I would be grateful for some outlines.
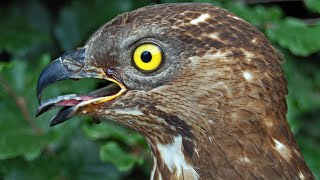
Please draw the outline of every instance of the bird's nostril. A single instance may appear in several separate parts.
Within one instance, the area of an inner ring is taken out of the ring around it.
[[[114,72],[114,69],[112,68],[108,68],[105,72],[108,77],[112,77]]]

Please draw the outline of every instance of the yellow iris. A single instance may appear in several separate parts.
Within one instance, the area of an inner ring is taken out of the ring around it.
[[[157,69],[161,64],[163,59],[161,49],[157,45],[148,43],[149,44],[143,44],[137,47],[134,52],[133,57],[134,64],[141,70],[144,71],[153,71]]]

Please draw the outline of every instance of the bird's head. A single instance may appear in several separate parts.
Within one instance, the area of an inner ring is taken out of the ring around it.
[[[224,162],[219,158],[223,157],[222,152],[229,155],[229,162],[239,156],[236,152],[246,144],[255,143],[246,155],[241,155],[250,158],[256,153],[256,146],[266,146],[258,136],[262,134],[266,142],[274,146],[276,141],[286,144],[291,144],[292,134],[287,134],[288,126],[285,118],[286,110],[285,98],[286,92],[286,85],[282,70],[279,64],[281,58],[268,41],[258,30],[243,20],[224,10],[207,4],[172,4],[148,6],[119,16],[104,25],[95,32],[83,47],[63,55],[51,63],[42,73],[38,82],[37,93],[40,100],[43,89],[49,85],[65,79],[96,78],[112,82],[108,86],[84,95],[66,95],[51,99],[41,104],[38,110],[38,115],[56,107],[63,107],[52,120],[50,125],[56,125],[76,115],[91,115],[97,117],[105,117],[136,130],[146,137],[155,156],[161,156],[169,171],[174,169],[169,157],[165,155],[160,151],[170,151],[167,145],[174,144],[171,149],[181,150],[183,157],[178,153],[175,158],[185,159],[191,164],[203,166],[196,157],[205,156],[210,151],[208,144],[213,143],[210,147],[220,154],[212,162]]]

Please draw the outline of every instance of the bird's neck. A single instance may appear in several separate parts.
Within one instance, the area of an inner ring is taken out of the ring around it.
[[[150,146],[152,150],[153,158],[153,167],[151,173],[151,179],[199,179],[199,176],[195,168],[191,158],[186,149],[186,145],[184,141],[186,141],[180,134],[172,138],[172,142],[167,144],[158,143],[154,144],[150,142],[150,139],[148,139]]]
[[[153,154],[153,166],[151,178],[156,179],[236,179],[240,177],[246,178],[267,179],[295,179],[304,177],[307,179],[313,177],[304,160],[298,148],[292,133],[286,119],[286,104],[284,98],[276,101],[258,100],[253,96],[246,95],[227,102],[223,102],[218,99],[207,99],[210,98],[219,98],[219,93],[215,96],[210,96],[202,99],[201,103],[196,106],[182,102],[174,104],[174,106],[169,103],[166,107],[162,106],[150,106],[141,108],[141,111],[149,118],[148,122],[158,122],[137,131],[145,136],[149,144]],[[185,112],[179,109],[187,109]],[[284,97],[283,94],[278,96]]]
[[[279,134],[274,134],[266,128],[265,118],[253,117],[241,122],[233,122],[223,119],[207,122],[207,129],[191,129],[187,130],[193,135],[181,131],[177,133],[164,135],[162,140],[149,138],[147,140],[152,150],[153,156],[153,166],[151,174],[151,179],[189,179],[236,178],[241,174],[249,177],[251,173],[256,177],[267,177],[282,178],[312,177],[312,174],[306,165],[296,144],[292,134],[286,122],[280,121],[276,128],[280,129]],[[190,124],[185,124],[183,128],[190,127],[195,127]],[[279,173],[279,171],[288,172],[296,174],[289,174]],[[294,165],[299,163],[299,167]],[[184,122],[188,122],[181,119]]]

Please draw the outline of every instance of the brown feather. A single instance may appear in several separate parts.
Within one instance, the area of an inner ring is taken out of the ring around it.
[[[301,154],[286,119],[287,106],[285,99],[287,92],[285,77],[280,65],[282,58],[262,33],[245,21],[225,10],[207,4],[194,3],[170,4],[149,6],[127,13],[120,15],[97,31],[87,43],[88,55],[95,66],[105,69],[113,67],[115,77],[132,90],[110,103],[97,107],[91,114],[104,116],[136,130],[146,137],[156,160],[154,174],[154,179],[191,179],[195,177],[187,170],[183,168],[183,173],[178,176],[177,166],[172,171],[167,165],[158,148],[160,144],[172,144],[177,136],[182,136],[182,150],[185,159],[197,172],[202,180],[207,179],[314,179]],[[145,75],[133,69],[130,64],[122,56],[124,50],[132,44],[148,38],[150,42],[154,40],[164,47],[166,62],[159,71],[149,75]]]

